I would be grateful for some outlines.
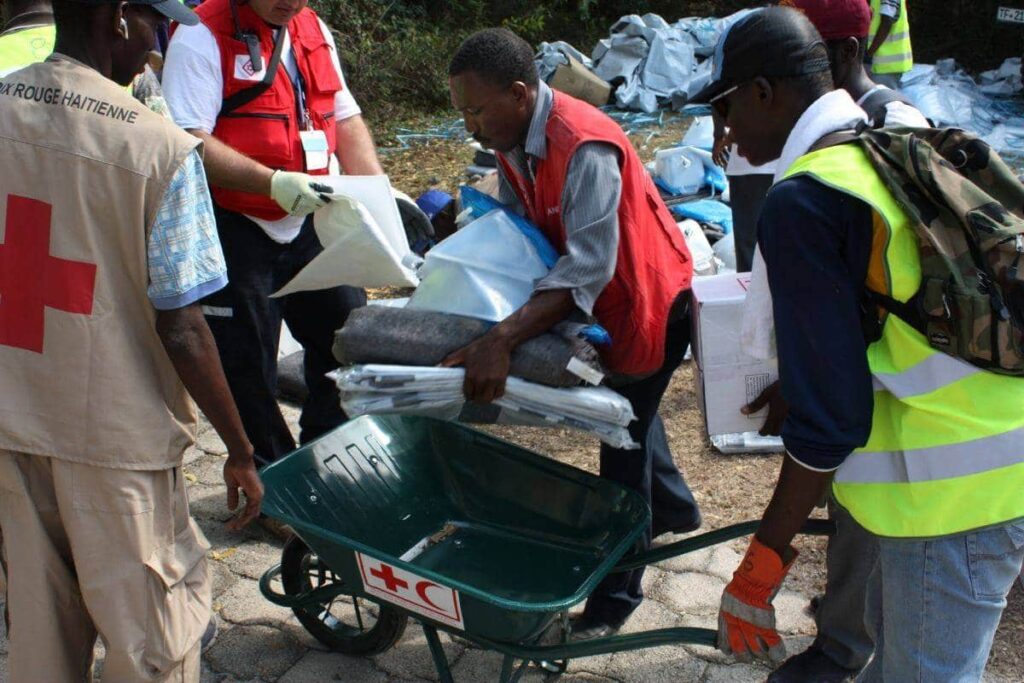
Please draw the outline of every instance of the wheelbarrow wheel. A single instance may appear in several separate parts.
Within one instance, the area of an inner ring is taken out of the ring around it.
[[[333,600],[312,605],[294,607],[293,611],[300,622],[313,637],[333,651],[354,656],[369,656],[387,651],[399,641],[407,625],[408,617],[391,606],[353,595],[343,594]],[[340,583],[341,579],[319,561],[317,557],[299,537],[293,537],[284,546],[281,563],[281,581],[286,594],[296,596],[327,585]]]

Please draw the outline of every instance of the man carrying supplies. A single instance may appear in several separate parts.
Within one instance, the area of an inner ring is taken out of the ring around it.
[[[837,531],[829,540],[826,554],[827,582],[825,593],[816,600],[815,618],[818,636],[808,649],[792,657],[769,677],[769,683],[829,683],[843,681],[852,677],[867,664],[874,647],[864,621],[865,597],[869,578],[878,557],[876,538],[851,519],[843,507],[829,500],[829,517],[836,523]],[[797,9],[804,13],[826,41],[834,87],[846,90],[867,115],[869,125],[876,128],[901,127],[924,128],[930,126],[926,118],[900,93],[871,80],[863,63],[872,14],[865,0],[782,0],[779,4]],[[765,433],[779,434],[785,413],[785,403],[780,397],[777,384],[765,391],[764,398],[754,402],[748,409],[756,413],[770,397],[770,414],[766,422]]]
[[[759,244],[765,259],[774,313],[782,392],[790,408],[782,432],[787,452],[774,494],[744,560],[722,596],[719,648],[742,657],[785,658],[771,601],[796,557],[791,540],[828,487],[853,520],[877,538],[879,556],[868,587],[867,622],[875,653],[859,681],[980,680],[1008,592],[1024,558],[1024,294],[1007,264],[1024,248],[1019,219],[989,199],[963,214],[938,211],[909,174],[895,182],[911,163],[880,166],[883,150],[906,150],[911,134],[849,131],[865,118],[847,92],[833,89],[825,43],[804,15],[789,8],[768,8],[744,17],[720,37],[712,82],[696,99],[718,108],[742,153],[753,164],[779,157],[779,178],[767,196],[759,224]],[[984,143],[972,141],[955,150],[961,169],[931,159],[927,171],[953,187],[944,197],[976,195],[978,177],[1004,181],[997,191],[1015,206],[1024,205],[1024,191]],[[951,261],[930,256],[938,246],[922,246],[927,235],[965,235],[959,217],[987,227]],[[979,261],[964,267],[972,249],[997,259],[992,275]],[[983,283],[955,293],[942,285],[950,279]],[[937,132],[930,139],[942,149],[950,136]]]
[[[278,341],[283,320],[304,349],[305,379],[310,394],[302,409],[300,441],[307,442],[345,421],[336,388],[325,374],[339,366],[331,351],[334,332],[342,327],[350,311],[366,303],[365,291],[351,287],[339,287],[270,298],[322,250],[310,214],[329,200],[328,189],[314,178],[336,169],[338,160],[347,175],[382,175],[373,140],[342,77],[334,40],[329,30],[303,0],[207,0],[197,10],[201,25],[177,27],[171,40],[163,72],[164,95],[176,123],[205,142],[204,164],[213,194],[218,232],[228,265],[229,285],[202,302],[246,430],[261,456],[272,461],[294,449],[295,443],[276,401]]]
[[[600,475],[639,491],[653,508],[653,524],[644,541],[663,533],[689,531],[699,527],[701,519],[696,502],[673,461],[658,409],[663,395],[690,342],[688,304],[692,262],[684,240],[632,146],[617,124],[592,106],[551,89],[538,79],[531,46],[507,29],[489,29],[474,34],[461,45],[449,67],[452,101],[475,140],[498,153],[502,201],[515,205],[545,233],[562,257],[538,284],[530,301],[478,340],[449,356],[443,365],[466,367],[464,391],[470,401],[489,402],[503,395],[514,347],[545,331],[577,311],[593,316],[611,334],[612,345],[601,350],[603,362],[614,374],[615,388],[630,401],[638,418],[628,429],[641,450],[620,450],[601,445]],[[584,615],[573,623],[573,638],[586,639],[613,634],[640,603],[642,570],[608,576],[589,597]]]
[[[913,55],[909,19],[909,9],[905,0],[870,0],[872,15],[868,46],[865,55],[865,63],[869,65],[874,80],[893,89],[898,89],[902,75],[911,70],[913,66]]]
[[[203,173],[198,141],[132,98],[124,88],[142,68],[160,25],[170,19],[190,24],[197,18],[176,0],[92,1],[55,0],[56,44],[53,56],[0,79],[0,215],[3,221],[0,278],[0,517],[8,569],[9,672],[12,683],[91,681],[92,653],[98,635],[105,644],[104,681],[198,681],[200,640],[209,625],[211,581],[206,556],[209,545],[190,516],[180,462],[195,433],[196,415],[190,393],[229,448],[224,470],[229,507],[237,507],[240,489],[247,499],[244,509],[228,526],[237,529],[257,516],[263,492],[253,461],[253,448],[245,434],[198,301],[225,284],[226,274]]]

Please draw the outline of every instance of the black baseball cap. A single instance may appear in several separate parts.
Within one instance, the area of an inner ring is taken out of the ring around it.
[[[199,16],[179,0],[126,0],[129,4],[142,5],[148,5],[165,16],[170,20],[188,26],[199,24]],[[75,0],[87,4],[97,5],[114,3],[121,0]]]
[[[721,34],[712,57],[712,81],[691,99],[690,103],[701,104],[709,103],[737,86],[757,77],[793,77],[830,70],[825,43],[813,25],[802,12],[786,7],[768,7],[754,10],[731,25]]]

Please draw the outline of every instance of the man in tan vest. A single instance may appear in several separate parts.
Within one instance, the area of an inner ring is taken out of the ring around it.
[[[193,441],[196,416],[190,393],[228,446],[224,471],[229,507],[237,508],[241,490],[247,503],[229,526],[238,529],[257,515],[263,492],[253,462],[253,450],[234,405],[198,300],[227,282],[197,141],[133,99],[123,88],[142,68],[160,24],[170,18],[187,24],[196,18],[175,0],[58,0],[53,4],[58,36],[52,57],[0,79],[0,517],[8,569],[9,677],[12,683],[90,681],[93,648],[98,635],[106,646],[104,681],[199,681],[199,641],[210,619],[209,545],[190,516],[181,466],[183,452]]]

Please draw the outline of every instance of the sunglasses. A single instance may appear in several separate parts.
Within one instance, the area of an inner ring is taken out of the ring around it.
[[[751,82],[746,80],[745,82],[732,86],[709,100],[708,104],[715,109],[716,113],[724,120],[728,118],[730,107],[729,96]]]

